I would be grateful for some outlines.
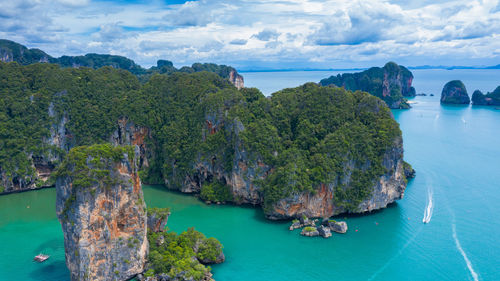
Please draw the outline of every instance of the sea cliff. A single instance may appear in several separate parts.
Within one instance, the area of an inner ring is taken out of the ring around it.
[[[137,171],[138,152],[132,147],[113,147],[109,144],[78,147],[71,150],[58,170],[56,184],[57,195],[56,210],[63,229],[65,249],[66,264],[71,274],[71,280],[127,280],[142,272],[145,263],[148,250],[148,243],[146,235],[146,210],[140,181]]]

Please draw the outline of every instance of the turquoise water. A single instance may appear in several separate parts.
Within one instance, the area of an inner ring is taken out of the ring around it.
[[[210,236],[216,237],[225,245],[226,262],[212,267],[217,280],[461,280],[500,280],[500,218],[500,144],[500,110],[484,107],[456,106],[440,107],[438,95],[434,97],[415,97],[412,110],[395,110],[394,114],[403,131],[406,160],[417,170],[417,177],[409,183],[404,199],[384,210],[367,215],[346,218],[350,230],[345,235],[335,234],[330,239],[301,237],[297,231],[288,231],[288,223],[266,221],[258,208],[206,205],[191,196],[166,191],[160,187],[144,186],[144,192],[148,206],[168,206],[173,209],[168,225],[171,230],[180,232],[192,226]],[[60,226],[55,216],[55,190],[50,189],[0,197],[0,280],[67,280],[69,275],[64,263],[63,239]],[[500,71],[458,72],[441,70],[437,72],[427,71],[414,71],[417,92],[438,93],[451,76],[463,79],[469,91],[478,88],[484,91],[490,91],[500,84]],[[53,256],[43,264],[32,263],[31,258],[42,251]],[[428,225],[423,223],[424,213],[429,203],[432,197],[433,206]],[[277,82],[281,74],[272,79],[267,79],[268,83]],[[268,78],[273,73],[261,73]]]

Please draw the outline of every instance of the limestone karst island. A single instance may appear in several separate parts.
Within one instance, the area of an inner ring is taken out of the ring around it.
[[[401,280],[500,280],[497,262],[500,258],[499,188],[500,130],[500,54],[498,50],[500,1],[410,1],[388,0],[362,1],[184,1],[51,0],[2,2],[0,14],[0,179],[0,280],[116,281]]]

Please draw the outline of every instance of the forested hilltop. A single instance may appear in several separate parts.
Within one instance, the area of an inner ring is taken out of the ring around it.
[[[1,191],[26,189],[53,184],[51,176],[71,147],[109,142],[115,145],[137,145],[140,149],[140,176],[144,183],[163,183],[168,188],[191,193],[199,193],[202,199],[213,202],[222,201],[263,205],[267,217],[276,219],[295,217],[301,215],[326,217],[343,212],[363,212],[384,207],[395,200],[402,198],[410,168],[404,161],[401,132],[388,107],[378,98],[363,92],[351,92],[341,88],[323,87],[310,83],[296,88],[282,90],[267,98],[256,88],[244,88],[239,90],[226,79],[210,72],[155,74],[144,84],[129,71],[107,67],[97,69],[85,68],[62,68],[58,65],[45,63],[22,66],[15,62],[7,63],[0,62],[0,154]]]
[[[35,63],[53,63],[58,64],[62,67],[70,67],[74,68],[83,67],[87,67],[97,69],[106,66],[127,70],[138,77],[140,81],[145,82],[155,73],[168,74],[175,72],[183,72],[190,73],[204,71],[213,72],[224,78],[228,79],[238,88],[244,87],[243,77],[232,67],[224,65],[218,65],[210,63],[194,63],[191,67],[185,66],[178,69],[174,67],[172,62],[167,60],[158,60],[156,66],[146,69],[137,64],[131,59],[121,56],[105,54],[89,54],[78,56],[62,56],[58,58],[54,58],[43,51],[38,49],[30,49],[18,43],[8,40],[0,39],[0,61],[7,62],[15,61],[23,65],[27,65]]]
[[[354,91],[359,90],[367,92],[384,100],[389,107],[395,109],[405,109],[410,107],[405,97],[412,97],[416,95],[415,89],[412,86],[413,74],[406,68],[393,62],[389,62],[383,67],[373,67],[362,72],[354,73],[348,73],[340,74],[321,80],[320,83],[323,86],[333,86],[342,87],[348,90]]]

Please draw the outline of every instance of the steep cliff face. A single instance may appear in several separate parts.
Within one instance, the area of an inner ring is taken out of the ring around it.
[[[384,153],[383,162],[383,166],[387,172],[374,182],[370,189],[371,193],[369,197],[359,204],[355,211],[350,211],[345,208],[342,203],[335,200],[335,184],[322,184],[316,193],[299,193],[278,201],[266,215],[269,219],[281,219],[298,218],[304,215],[308,217],[320,217],[327,218],[339,214],[348,212],[355,213],[360,213],[367,212],[387,207],[387,205],[403,198],[406,185],[406,179],[404,172],[403,150],[401,136],[394,141],[393,147]],[[352,180],[349,176],[343,181],[343,185],[349,186]],[[343,164],[348,167],[353,165],[352,161],[348,161]]]
[[[139,169],[143,167],[149,167],[149,161],[153,156],[151,151],[146,144],[146,140],[151,138],[151,133],[149,129],[145,127],[136,125],[135,123],[131,121],[126,118],[122,118],[117,121],[118,126],[117,130],[114,131],[110,138],[110,142],[115,146],[119,146],[128,145],[137,146],[139,150]]]
[[[470,104],[470,99],[464,84],[459,80],[454,80],[445,84],[442,91],[440,102],[444,104]]]
[[[66,259],[66,263],[71,275],[71,280],[127,280],[143,271],[148,248],[146,233],[147,218],[141,185],[137,172],[138,148],[128,147],[113,147],[109,145],[95,145],[88,147],[79,147],[72,149],[58,171],[56,183],[57,195],[56,210],[63,229]]]
[[[240,89],[244,87],[244,78],[233,69],[229,74],[229,80],[236,88]]]
[[[230,124],[223,124],[222,119],[218,118],[214,115],[207,115],[205,132],[209,134],[214,134],[221,128],[229,131],[235,135],[234,152],[232,156],[233,160],[229,171],[222,163],[216,161],[207,160],[200,156],[194,165],[194,173],[187,175],[180,190],[186,193],[199,193],[204,183],[209,182],[218,181],[225,185],[229,186],[231,193],[235,203],[244,204],[262,204],[262,197],[259,185],[255,182],[262,179],[270,172],[271,167],[266,164],[253,153],[245,148],[238,135],[245,129],[241,121],[235,120]]]

